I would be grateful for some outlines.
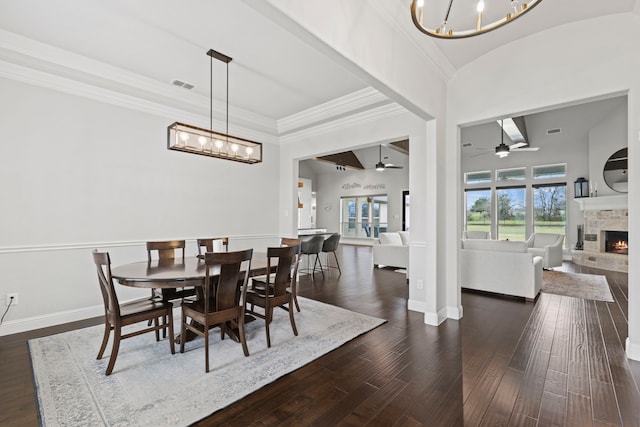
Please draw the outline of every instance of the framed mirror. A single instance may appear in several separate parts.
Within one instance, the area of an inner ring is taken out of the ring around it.
[[[605,164],[603,174],[605,183],[613,190],[617,192],[624,193],[628,193],[628,165],[627,148],[624,148],[617,151],[609,157]]]

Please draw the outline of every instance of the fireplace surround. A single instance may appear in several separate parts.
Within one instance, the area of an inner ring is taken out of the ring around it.
[[[572,260],[576,264],[613,271],[628,272],[628,209],[622,208],[619,196],[611,197],[603,197],[591,198],[596,200],[590,200],[591,206],[580,204],[583,209],[584,225],[584,235],[583,250],[572,250]],[[626,249],[624,244],[615,245],[620,241],[626,241]],[[607,204],[609,198],[611,198],[611,205]],[[626,208],[626,196],[624,202]]]

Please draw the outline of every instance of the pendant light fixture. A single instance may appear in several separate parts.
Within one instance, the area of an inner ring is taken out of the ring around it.
[[[503,158],[508,156],[510,151],[510,149],[504,142],[503,120],[501,120],[500,130],[501,138],[501,142],[495,149],[495,153],[498,157]]]
[[[423,33],[433,37],[444,39],[453,39],[470,37],[485,33],[505,25],[523,15],[541,2],[543,0],[513,0],[491,1],[493,8],[485,10],[485,0],[479,0],[474,11],[471,2],[458,0],[456,6],[452,8],[454,0],[413,0],[411,6],[411,15],[415,26]],[[487,24],[482,21],[488,19]]]
[[[262,144],[254,141],[229,135],[229,85],[228,68],[232,58],[211,49],[206,53],[210,58],[210,129],[205,129],[178,122],[171,124],[168,128],[167,149],[251,164],[262,162]],[[213,59],[226,63],[226,126],[225,133],[213,131]]]

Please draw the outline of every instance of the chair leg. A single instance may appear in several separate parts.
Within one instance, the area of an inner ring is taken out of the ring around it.
[[[316,263],[319,264],[320,269],[323,277],[324,277],[324,272],[321,261],[319,257],[319,254],[316,254],[316,259],[314,263],[313,272],[314,274],[315,272]]]
[[[205,332],[204,336],[205,344],[205,372],[208,373],[209,371],[209,340],[208,325],[205,325]]]
[[[244,313],[241,313],[241,314],[238,320],[239,337],[242,345],[244,355],[247,357],[249,356],[249,353],[246,341],[245,333],[244,318]]]
[[[297,298],[297,293],[296,291],[293,295],[293,298],[297,311],[300,312],[300,309],[299,304]]]
[[[107,345],[111,329],[111,325],[105,319],[105,328],[102,343],[99,350],[97,357],[98,360],[102,358],[103,355]]]
[[[337,251],[333,251],[333,253],[335,258],[336,264],[340,274],[341,274],[341,270],[338,260],[336,252]]]
[[[294,318],[293,309],[291,309],[292,302],[292,298],[290,298],[289,304],[289,308],[291,308],[287,311],[289,312],[289,316],[293,332],[295,336],[298,336],[298,332],[296,326]]]
[[[184,344],[186,340],[186,316],[184,313],[184,309],[182,312],[181,320],[181,324],[180,345],[180,353],[184,353]]]
[[[110,375],[112,373],[118,353],[121,337],[121,331],[119,326],[114,329],[114,340],[110,357],[106,372],[106,375]]]
[[[174,330],[173,317],[171,312],[170,312],[163,318],[168,319],[169,339],[171,354],[175,354],[174,334]],[[166,325],[166,319],[165,321],[165,327]]]
[[[265,307],[265,327],[266,333],[267,347],[270,348],[271,346],[269,325],[271,321],[272,311],[269,307]]]

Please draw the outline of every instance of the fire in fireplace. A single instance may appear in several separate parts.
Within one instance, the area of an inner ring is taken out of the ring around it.
[[[628,232],[624,231],[605,231],[605,251],[612,253],[628,255]]]

